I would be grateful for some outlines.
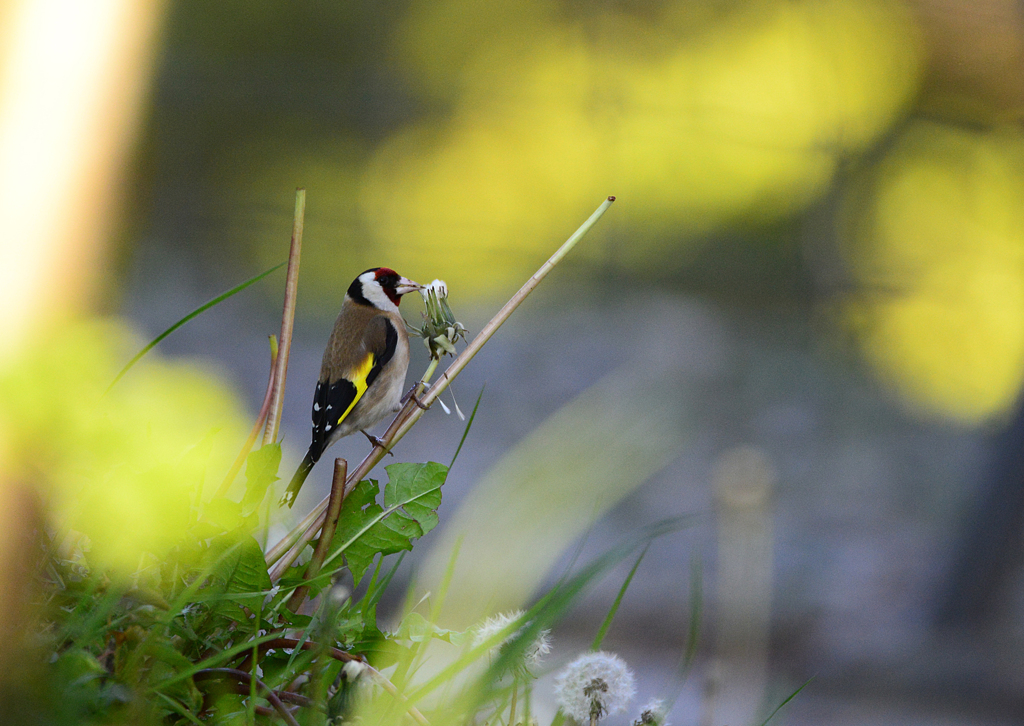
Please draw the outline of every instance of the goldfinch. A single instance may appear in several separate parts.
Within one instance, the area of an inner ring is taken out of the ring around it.
[[[409,342],[404,320],[398,310],[402,295],[423,288],[419,284],[402,277],[392,269],[381,267],[364,271],[349,286],[323,356],[321,369],[312,404],[312,441],[280,502],[291,507],[304,481],[324,450],[341,437],[361,430],[374,444],[376,439],[364,430],[376,424],[389,414],[400,410],[409,360]]]

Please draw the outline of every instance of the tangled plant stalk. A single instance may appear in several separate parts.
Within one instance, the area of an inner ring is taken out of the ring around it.
[[[454,360],[436,381],[426,389],[422,396],[410,397],[382,436],[380,442],[349,475],[345,487],[346,496],[411,428],[422,416],[424,412],[452,382],[500,327],[549,273],[604,214],[614,201],[615,197],[609,197],[595,211],[492,318]],[[276,583],[294,562],[305,547],[315,536],[324,524],[329,497],[324,497],[292,531],[266,552],[266,559],[270,569],[271,580]],[[432,373],[439,359],[433,357],[427,373]],[[425,386],[430,380],[426,374],[421,382]]]

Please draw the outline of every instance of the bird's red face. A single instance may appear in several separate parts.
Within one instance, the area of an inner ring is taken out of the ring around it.
[[[385,294],[396,306],[399,305],[401,297],[405,294],[417,290],[422,289],[423,286],[399,275],[393,269],[382,267],[374,270],[374,280],[378,283]]]

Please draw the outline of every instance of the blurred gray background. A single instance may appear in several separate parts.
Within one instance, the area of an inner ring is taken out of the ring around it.
[[[386,264],[419,281],[448,279],[454,312],[473,334],[608,193],[620,197],[603,221],[512,318],[454,385],[459,406],[468,413],[486,383],[476,421],[444,491],[441,524],[403,564],[401,577],[427,580],[461,504],[480,486],[510,506],[525,500],[513,463],[546,457],[525,512],[556,537],[545,552],[474,553],[502,576],[518,561],[548,564],[523,582],[550,585],[574,558],[583,563],[643,526],[667,517],[695,513],[693,526],[653,542],[605,642],[638,671],[640,698],[676,699],[673,724],[757,724],[804,681],[815,679],[774,718],[785,724],[1024,724],[1024,614],[1020,539],[1024,510],[1024,422],[1017,399],[1024,374],[1024,62],[1024,4],[1006,1],[625,0],[590,4],[567,0],[301,3],[173,0],[158,7],[137,131],[127,154],[95,308],[128,318],[144,338],[154,336],[194,307],[286,257],[295,186],[309,190],[295,339],[284,411],[285,479],[308,443],[310,402],[322,348],[346,287],[366,267]],[[283,270],[195,320],[160,344],[167,356],[198,356],[235,386],[255,416],[268,373],[267,335],[279,329]],[[555,632],[555,665],[587,646],[632,564],[630,560],[601,582]],[[400,460],[450,460],[465,425],[435,406],[396,451]],[[683,684],[677,669],[687,642],[695,561],[703,574],[702,621],[696,661]],[[320,466],[308,481],[296,512],[327,493],[328,467]],[[351,437],[330,452],[356,462],[367,452],[363,437]],[[426,351],[415,342],[410,379],[426,367]],[[420,302],[407,297],[403,313],[418,323]],[[481,590],[479,600],[500,604],[503,596]]]

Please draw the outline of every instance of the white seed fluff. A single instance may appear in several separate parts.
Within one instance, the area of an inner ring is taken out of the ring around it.
[[[593,714],[599,718],[620,712],[624,709],[635,693],[635,678],[624,661],[616,655],[604,652],[582,654],[564,668],[555,679],[555,696],[564,713],[578,722],[588,723]]]
[[[524,613],[521,609],[489,617],[477,627],[473,641],[473,647],[478,646],[492,639],[522,617]],[[536,639],[528,645],[522,655],[523,663],[528,670],[534,670],[540,665],[542,658],[550,652],[551,647],[550,643],[549,630],[545,629],[540,631]],[[512,640],[522,631],[522,626],[493,646],[490,652],[494,656],[498,654],[501,648]]]
[[[667,712],[663,701],[659,699],[651,699],[641,710],[639,718],[633,722],[633,726],[670,726],[666,720]]]

